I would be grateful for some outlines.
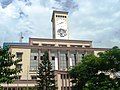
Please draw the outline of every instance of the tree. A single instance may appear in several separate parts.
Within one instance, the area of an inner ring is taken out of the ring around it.
[[[38,83],[37,88],[39,90],[55,90],[56,88],[55,82],[55,78],[54,71],[52,69],[52,65],[49,59],[49,55],[48,52],[45,52],[43,56],[43,59],[41,63],[39,63],[38,70],[38,74],[37,78],[38,76],[37,85]]]
[[[82,63],[80,63],[71,69],[70,68],[69,73],[72,79],[73,86],[73,90],[119,90],[120,88],[120,80],[119,75],[117,75],[120,70],[120,49],[117,47],[113,47],[113,48],[106,51],[98,54],[98,57],[97,57],[94,55],[89,55],[85,56],[81,62]]]
[[[15,78],[16,78],[16,74],[20,72],[21,70],[16,67],[15,67],[18,63],[19,62],[22,60],[14,60],[12,59],[16,56],[14,55],[9,52],[9,48],[7,47],[3,47],[5,48],[0,48],[0,83],[12,83]]]

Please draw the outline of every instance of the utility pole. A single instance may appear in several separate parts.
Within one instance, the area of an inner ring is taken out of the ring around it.
[[[19,42],[22,43],[23,35],[22,31],[21,33],[20,31],[20,38]]]

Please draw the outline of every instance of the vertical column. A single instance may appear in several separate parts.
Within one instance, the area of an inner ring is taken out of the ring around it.
[[[58,70],[60,70],[60,51],[58,49],[57,53],[58,65]]]
[[[55,57],[55,70],[58,70],[58,57]]]
[[[42,50],[38,49],[38,66],[40,62],[41,64],[40,60],[41,56],[41,51]]]
[[[61,89],[64,90],[64,74],[61,74],[62,84],[62,85]]]
[[[65,79],[64,77],[65,81],[65,89],[67,90],[67,74],[64,74]]]
[[[70,54],[68,49],[66,57],[66,64],[67,70],[70,65]]]
[[[71,86],[70,77],[68,74],[68,84],[69,82],[68,87],[69,85],[69,90],[71,90]]]
[[[69,60],[70,63],[70,67],[72,67],[72,60],[71,56]]]
[[[58,51],[56,56],[55,54],[55,70],[58,70]]]
[[[78,51],[76,51],[76,55],[75,66],[79,61],[80,60]]]
[[[68,51],[68,59],[69,67],[73,66],[72,65],[72,59],[70,55],[70,51]]]
[[[51,61],[51,52],[49,48],[48,53],[49,57],[49,61]]]
[[[75,66],[77,62],[77,57],[76,52],[75,51],[74,56]]]

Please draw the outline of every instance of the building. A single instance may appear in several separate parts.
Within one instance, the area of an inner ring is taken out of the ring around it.
[[[9,87],[9,90],[18,90],[19,87],[19,90],[23,90],[24,87],[34,87],[36,84],[36,77],[37,73],[36,72],[38,67],[38,63],[42,60],[43,53],[46,51],[48,51],[50,60],[51,61],[53,70],[55,70],[56,78],[57,82],[56,82],[58,89],[59,90],[71,90],[71,86],[70,79],[67,73],[68,68],[73,66],[80,62],[82,58],[84,55],[93,53],[93,54],[97,55],[98,52],[103,52],[108,49],[102,48],[93,48],[92,45],[92,41],[82,40],[69,40],[69,35],[68,24],[68,12],[58,11],[53,11],[52,20],[51,18],[52,24],[53,39],[37,38],[29,38],[29,43],[5,43],[5,45],[9,45],[10,47],[10,51],[11,53],[16,55],[16,58],[21,58],[22,60],[18,65],[18,67],[22,69],[22,71],[23,72],[19,73],[19,77],[14,83],[10,84],[3,84],[1,85],[5,88],[3,89],[6,90],[6,87]]]

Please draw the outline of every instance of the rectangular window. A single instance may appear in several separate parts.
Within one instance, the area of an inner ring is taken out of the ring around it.
[[[52,56],[52,60],[55,60],[55,56]]]
[[[34,53],[31,53],[30,58],[30,70],[32,71],[37,70],[38,64],[38,54],[37,50],[34,49]]]
[[[82,47],[82,45],[70,45],[70,47]]]
[[[60,63],[59,61],[60,65],[60,70],[66,70],[68,65],[67,63],[68,61],[67,60],[66,53],[61,53],[60,56]]]
[[[52,47],[50,46],[55,46],[55,44],[42,44],[42,46],[47,46]]]
[[[40,60],[43,60],[43,56],[42,57],[41,55]]]
[[[66,58],[66,68],[68,68],[68,56],[69,55],[65,54]]]
[[[37,76],[31,76],[32,81],[33,80],[36,80],[37,78]]]
[[[63,74],[61,74],[61,79],[63,79]]]
[[[39,46],[39,43],[33,43],[34,46]]]
[[[90,46],[85,46],[86,48],[90,48]]]
[[[34,60],[37,60],[37,56],[34,56]]]
[[[59,47],[67,47],[67,45],[61,45],[60,43]]]
[[[16,68],[21,69],[22,69],[22,64],[18,64],[17,63]]]
[[[16,52],[16,56],[18,59],[22,59],[23,52]]]
[[[67,74],[61,74],[61,79],[68,79],[69,77],[69,75]]]

